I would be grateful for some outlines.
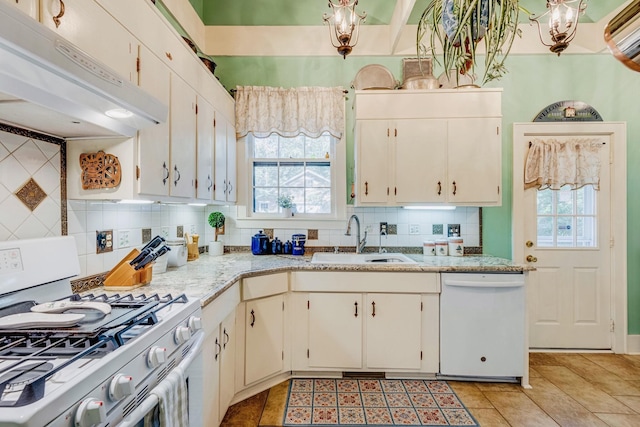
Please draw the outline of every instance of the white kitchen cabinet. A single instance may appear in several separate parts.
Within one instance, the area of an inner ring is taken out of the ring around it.
[[[245,373],[244,382],[246,386],[273,375],[281,372],[283,368],[284,350],[284,295],[279,295],[268,297],[245,302]]]
[[[170,143],[171,161],[169,170],[170,174],[170,197],[192,198],[195,196],[196,144],[196,93],[186,82],[176,75],[172,73],[171,78],[170,127]]]
[[[496,206],[501,204],[501,91],[494,89],[451,90],[425,91],[356,91],[356,136],[355,155],[357,188],[356,203],[361,206],[399,206],[415,204],[442,204],[484,206]]]
[[[358,189],[357,197],[360,204],[395,204],[442,202],[446,201],[446,195],[442,188],[446,173],[447,125],[445,120],[409,119],[405,120],[359,120],[357,124],[357,142],[356,154]]]
[[[438,282],[436,274],[416,273],[395,273],[293,272],[292,276],[293,308],[292,369],[302,371],[335,370],[405,372],[438,372],[439,354],[438,348],[439,332]]]
[[[136,64],[138,49],[138,40],[98,4],[92,0],[41,0],[40,15],[41,22],[81,49],[124,78],[132,82],[136,81]]]
[[[170,144],[169,121],[139,130],[138,135],[138,156],[139,172],[138,189],[141,194],[149,195],[168,196],[170,185]],[[141,45],[139,53],[140,60],[139,81],[139,86],[166,104],[170,106],[171,92],[171,72],[160,59],[145,47]]]
[[[422,350],[421,328],[422,308],[421,296],[412,294],[366,294],[366,341],[366,354],[365,367],[371,369],[396,369],[419,370],[421,366]]]
[[[15,6],[22,11],[37,21],[39,18],[39,0],[3,0],[6,2]]]
[[[236,147],[235,124],[220,114],[216,114],[215,121],[215,176],[214,199],[221,202],[236,202],[237,198],[236,179]]]
[[[203,201],[211,201],[213,198],[214,174],[214,118],[215,118],[213,106],[203,98],[199,96],[197,107],[197,173],[196,198]]]
[[[362,294],[352,293],[313,293],[308,295],[308,367],[314,367],[348,369],[357,369],[362,367],[363,309],[362,304]]]
[[[464,119],[452,119],[448,120],[447,157],[448,176],[447,189],[447,200],[454,204],[481,205],[501,205],[501,170],[502,166],[501,147],[501,118],[466,118]]]
[[[205,340],[203,344],[203,373],[204,379],[203,404],[204,426],[218,426],[228,408],[229,402],[235,391],[234,376],[236,332],[235,325],[236,307],[240,302],[239,284],[235,284],[203,308],[202,322],[205,333]]]
[[[219,422],[221,422],[232,400],[235,393],[235,373],[236,351],[236,339],[235,306],[234,309],[223,321],[220,326],[220,338],[221,342],[220,361],[220,371],[219,380],[220,384],[219,403]]]

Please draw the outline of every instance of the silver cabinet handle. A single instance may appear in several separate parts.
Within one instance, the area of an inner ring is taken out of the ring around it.
[[[180,173],[177,167],[177,165],[174,165],[174,171],[177,176],[177,177],[174,181],[174,186],[177,186],[177,184],[181,177]]]
[[[162,166],[165,172],[165,177],[164,175],[162,182],[163,180],[163,185],[166,185],[166,183],[169,177],[170,173],[168,168],[165,161],[164,161]]]

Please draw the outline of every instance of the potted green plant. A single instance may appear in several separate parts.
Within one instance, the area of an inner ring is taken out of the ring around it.
[[[455,86],[458,86],[458,77],[463,76],[475,78],[476,56],[480,43],[484,43],[484,74],[482,84],[502,77],[507,71],[504,64],[516,35],[520,36],[520,31],[517,27],[520,9],[519,0],[431,0],[419,18],[416,43],[419,58],[433,55],[435,60],[439,62],[435,55],[440,46],[442,50],[444,71],[448,73],[455,71],[456,77]],[[424,43],[428,33],[428,44]]]
[[[213,255],[215,256],[222,255],[224,251],[224,246],[222,241],[218,241],[218,234],[224,234],[225,216],[220,212],[215,211],[209,214],[208,218],[208,222],[211,227],[214,228],[214,241],[209,242],[209,255]]]
[[[282,213],[284,217],[289,217],[293,216],[292,209],[294,205],[293,202],[293,196],[291,195],[280,195],[278,198],[278,206],[282,209]]]

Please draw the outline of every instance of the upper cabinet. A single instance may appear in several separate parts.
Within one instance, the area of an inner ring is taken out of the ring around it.
[[[54,30],[63,37],[131,82],[137,81],[136,64],[138,50],[138,41],[134,36],[102,8],[99,4],[92,0],[41,0],[40,17],[42,24]]]
[[[3,0],[6,2],[15,6],[22,11],[34,19],[37,20],[39,16],[39,0]]]
[[[361,206],[397,206],[423,204],[442,204],[484,206],[496,206],[501,204],[501,89],[460,89],[428,91],[356,91],[356,141],[355,152],[357,193],[355,202]]]
[[[184,202],[193,201],[234,203],[236,199],[235,104],[231,96],[151,2],[123,0],[41,0],[40,15],[43,23],[89,54],[137,84],[169,107],[169,116],[167,122],[141,129],[136,137],[130,141],[117,138],[91,143],[91,151],[116,151],[121,165],[122,184],[116,188],[93,190],[86,190],[77,185],[69,193],[69,198],[108,199],[142,199]],[[78,163],[76,156],[90,149],[87,141],[70,141],[69,162]],[[77,164],[69,178],[71,182],[80,183],[82,172]],[[96,38],[96,34],[109,35]]]

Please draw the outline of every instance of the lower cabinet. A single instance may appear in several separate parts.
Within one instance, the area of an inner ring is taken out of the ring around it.
[[[436,276],[427,273],[409,274],[366,273],[335,273],[331,272],[313,273],[295,272],[292,281],[292,370],[297,371],[348,370],[437,373],[439,368],[439,284]],[[395,287],[398,292],[390,292]]]
[[[273,274],[243,279],[241,286],[241,295],[242,301],[238,307],[236,318],[237,333],[236,382],[236,392],[282,372],[284,368],[285,350],[285,300],[289,288],[288,281],[288,273]]]
[[[218,426],[223,419],[230,402],[235,393],[236,333],[236,308],[240,301],[239,285],[234,285],[212,303],[204,307],[202,316],[203,328],[205,332],[205,340],[203,346],[203,375],[206,380],[204,384],[203,403],[203,412],[204,426]]]
[[[284,299],[283,294],[245,302],[245,386],[281,372],[283,368],[284,350]]]

